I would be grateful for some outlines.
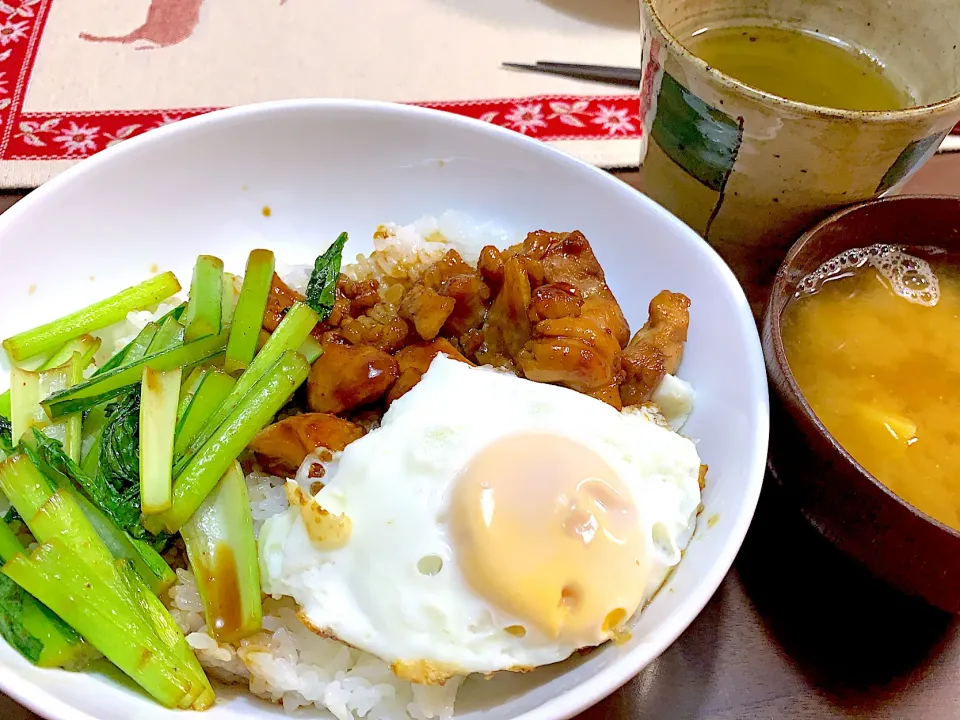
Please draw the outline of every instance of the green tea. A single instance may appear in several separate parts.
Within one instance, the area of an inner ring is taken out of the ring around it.
[[[792,100],[837,109],[878,111],[903,109],[914,104],[913,99],[907,91],[895,84],[881,64],[864,51],[817,33],[769,26],[739,26],[705,29],[694,35],[686,44],[690,51],[718,70],[754,88]]]

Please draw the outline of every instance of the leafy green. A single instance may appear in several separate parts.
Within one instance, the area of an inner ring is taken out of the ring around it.
[[[0,416],[0,453],[7,455],[13,454],[12,431],[11,421],[7,417]],[[12,505],[3,516],[3,521],[8,524],[21,520],[20,515]]]
[[[108,487],[103,491],[103,482],[83,472],[63,451],[60,443],[35,430],[20,443],[19,449],[41,473],[43,478],[54,488],[68,492],[80,508],[87,520],[115,558],[129,560],[137,572],[158,595],[166,589],[175,581],[175,575],[160,555],[169,540],[168,536],[156,538],[149,534],[139,525],[131,529],[142,538],[132,537],[133,533],[121,528],[117,520],[117,507],[111,502],[112,490]]]
[[[125,529],[130,522],[132,514],[126,506],[116,498],[113,489],[99,478],[90,478],[72,461],[65,455],[59,442],[49,438],[35,429],[31,441],[21,443],[20,449],[46,476],[54,478],[58,477],[68,484],[75,484],[118,528]]]
[[[317,258],[308,285],[306,295],[306,303],[318,313],[321,322],[327,319],[331,313],[336,299],[336,286],[340,272],[343,248],[348,238],[348,234],[343,231],[325,252]]]
[[[73,670],[81,669],[92,657],[91,648],[82,641],[78,634],[51,611],[17,585],[5,575],[0,572],[0,635],[31,662],[42,667],[62,667]],[[0,561],[6,563],[18,554],[26,552],[22,543],[7,524],[0,523]]]
[[[13,453],[12,432],[12,426],[11,422],[8,418],[0,416],[0,451],[9,455]]]
[[[170,536],[165,534],[155,536],[146,531],[140,523],[139,480],[139,446],[137,440],[139,425],[139,396],[135,402],[126,396],[123,402],[113,403],[109,410],[115,421],[122,424],[113,429],[113,438],[101,448],[100,472],[95,476],[88,475],[64,453],[60,443],[35,430],[31,443],[21,443],[20,450],[28,455],[47,475],[56,474],[79,488],[84,496],[119,529],[140,540],[158,552],[162,552],[169,544]],[[126,477],[132,460],[135,474]],[[109,467],[109,480],[104,467]],[[104,430],[105,437],[110,426]],[[128,416],[133,413],[133,422]],[[129,446],[132,438],[133,449]]]
[[[0,635],[13,647],[34,665],[38,664],[43,650],[43,643],[28,632],[22,621],[23,606],[27,596],[23,589],[5,575],[0,572]]]
[[[139,458],[140,450],[139,435],[140,393],[136,391],[124,395],[105,409],[106,422],[101,440],[98,477],[113,490],[118,502],[128,508],[131,517],[139,525]],[[119,527],[129,529],[126,522]]]

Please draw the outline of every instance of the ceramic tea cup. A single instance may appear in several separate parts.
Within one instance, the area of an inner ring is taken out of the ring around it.
[[[687,223],[719,251],[744,283],[767,286],[793,240],[806,229],[840,207],[896,191],[910,174],[928,159],[960,119],[960,16],[955,0],[917,0],[895,3],[884,0],[778,0],[640,0],[644,44],[640,115],[644,129],[640,189]],[[915,98],[915,107],[891,111],[850,111],[796,102],[753,88],[715,69],[689,51],[684,45],[702,29],[738,25],[767,25],[812,31],[866,50],[885,66],[888,77]]]

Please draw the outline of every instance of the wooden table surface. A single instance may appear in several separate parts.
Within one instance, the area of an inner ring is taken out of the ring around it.
[[[781,501],[775,484],[767,482],[752,526],[733,568],[703,612],[669,650],[629,684],[578,720],[619,720],[626,717],[656,720],[769,720],[853,718],[946,720],[960,717],[960,625],[954,618],[884,588],[832,549]],[[908,192],[960,195],[960,155],[935,156],[911,181]],[[0,695],[0,720],[37,720],[36,716]],[[0,196],[0,210],[8,208],[19,196]],[[623,172],[622,178],[630,183],[635,175]]]

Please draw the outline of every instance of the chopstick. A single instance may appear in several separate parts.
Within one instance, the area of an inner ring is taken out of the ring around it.
[[[541,61],[537,61],[535,65],[508,62],[502,63],[503,67],[511,69],[544,73],[585,80],[624,86],[638,87],[642,78],[642,71],[635,68]]]

